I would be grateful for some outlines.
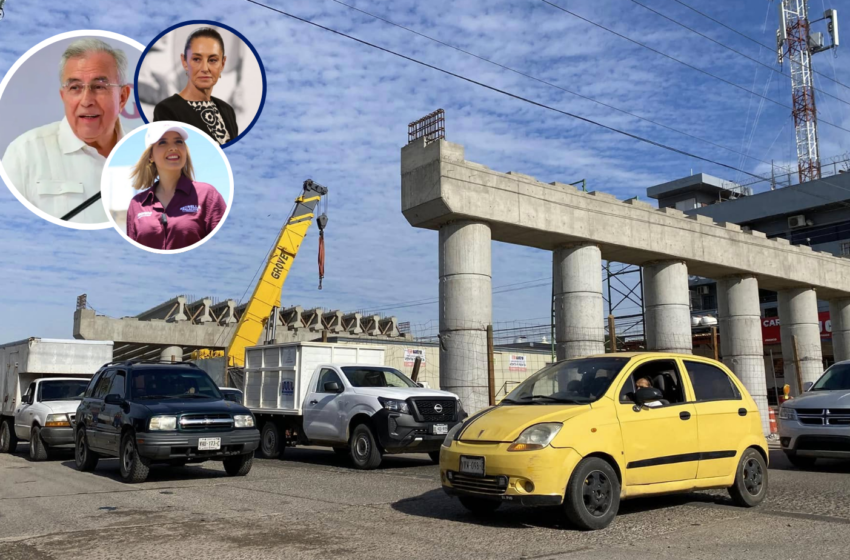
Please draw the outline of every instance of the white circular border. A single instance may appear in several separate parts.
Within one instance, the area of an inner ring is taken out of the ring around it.
[[[126,36],[113,32],[97,30],[79,30],[59,34],[42,41],[23,54],[11,67],[0,83],[0,102],[7,86],[11,79],[20,67],[32,56],[45,47],[64,39],[89,36],[110,38],[122,42],[139,50],[140,58],[145,48],[142,44]],[[86,224],[64,221],[45,212],[34,205],[24,197],[12,183],[0,161],[0,175],[8,188],[12,193],[23,205],[37,216],[50,222],[70,229],[85,230],[98,230],[105,229],[110,226],[109,222],[103,222],[96,224]],[[134,101],[134,97],[130,97]]]
[[[217,142],[213,141],[206,132],[186,123],[174,121],[176,125],[187,128],[197,133],[205,140],[215,147],[224,162],[230,183],[230,194],[224,215],[212,232],[197,242],[187,247],[170,250],[154,249],[136,242],[127,236],[125,231],[120,228],[107,207],[106,198],[102,197],[101,202],[105,210],[110,224],[124,239],[136,247],[155,254],[176,254],[188,251],[199,247],[205,243],[217,233],[225,222],[230,212],[234,196],[234,180],[231,166],[226,155]],[[173,121],[160,121],[143,125],[133,130],[124,136],[113,149],[106,161],[101,179],[101,192],[104,188],[104,178],[114,156],[123,144],[130,138],[140,133],[147,131],[150,126]]]

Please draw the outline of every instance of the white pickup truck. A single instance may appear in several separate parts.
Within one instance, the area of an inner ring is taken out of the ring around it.
[[[75,442],[73,428],[76,412],[90,379],[78,378],[50,378],[34,380],[29,386],[14,414],[14,437],[10,442],[11,453],[19,440],[29,441],[30,445],[29,455],[32,460],[39,461],[48,459],[52,448],[59,446],[73,446]]]
[[[268,458],[279,455],[285,447],[300,444],[332,447],[339,454],[349,456],[355,467],[365,469],[378,468],[384,454],[407,453],[428,453],[434,462],[438,462],[440,447],[448,431],[467,416],[457,396],[449,392],[424,388],[394,368],[383,366],[384,351],[382,347],[338,345],[315,343],[293,343],[247,348],[244,385],[245,405],[254,413],[261,431],[261,453]]]

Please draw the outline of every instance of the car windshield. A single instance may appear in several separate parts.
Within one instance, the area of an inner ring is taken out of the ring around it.
[[[603,395],[630,358],[606,357],[567,360],[555,363],[541,370],[516,387],[501,403],[511,405],[566,404],[584,404],[596,401]]]
[[[835,364],[829,368],[827,370],[810,389],[810,391],[827,391],[850,390],[850,363],[843,363],[841,364]]]
[[[38,402],[51,401],[74,400],[81,400],[86,390],[89,380],[63,380],[61,381],[42,381],[39,386]]]
[[[222,396],[212,379],[203,371],[185,368],[180,370],[168,368],[138,368],[132,372],[131,388],[132,398],[153,400],[164,399],[192,398],[221,400]]]
[[[343,367],[342,370],[349,382],[354,387],[399,387],[403,388],[418,387],[416,384],[397,370],[390,368],[353,366],[351,367]]]

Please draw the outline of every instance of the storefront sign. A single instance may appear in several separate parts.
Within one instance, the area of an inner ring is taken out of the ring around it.
[[[766,318],[762,319],[762,332],[764,344],[780,344],[780,321],[778,317],[774,318]],[[832,328],[829,311],[825,311],[818,314],[820,333],[822,339],[832,339]]]

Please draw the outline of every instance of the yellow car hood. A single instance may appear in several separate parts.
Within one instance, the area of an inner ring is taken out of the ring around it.
[[[474,442],[513,442],[527,428],[535,424],[550,422],[562,422],[590,410],[590,405],[502,405],[491,408],[473,417],[462,430],[459,441]]]

